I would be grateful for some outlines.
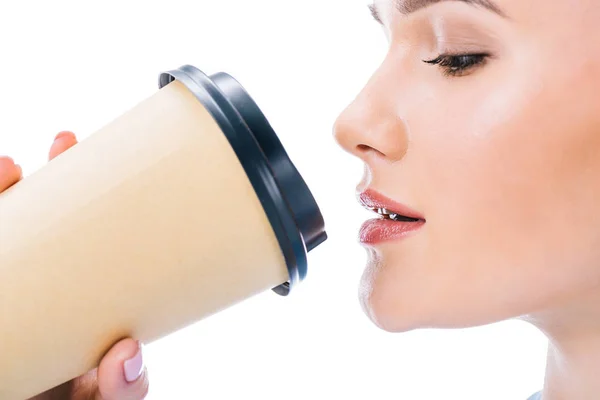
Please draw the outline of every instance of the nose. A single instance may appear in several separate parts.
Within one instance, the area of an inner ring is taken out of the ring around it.
[[[389,162],[399,161],[405,156],[408,145],[408,139],[406,123],[399,110],[398,93],[394,93],[393,85],[386,81],[385,76],[380,72],[375,74],[351,104],[340,114],[335,123],[333,131],[335,139],[342,148],[366,162],[370,161],[374,157],[382,158]]]

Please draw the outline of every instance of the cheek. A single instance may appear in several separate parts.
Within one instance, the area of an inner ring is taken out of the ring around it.
[[[565,69],[562,76],[557,76],[557,68],[544,74],[530,75],[522,69],[502,73],[503,80],[490,79],[487,91],[465,97],[445,118],[451,123],[442,128],[430,126],[429,132],[444,133],[430,137],[423,150],[423,166],[432,185],[427,185],[428,199],[424,200],[431,211],[430,232],[431,248],[438,251],[426,254],[426,261],[442,273],[461,274],[471,285],[457,286],[458,291],[475,299],[481,299],[491,315],[497,310],[498,315],[524,312],[552,301],[563,295],[588,288],[598,282],[600,273],[594,266],[600,255],[598,224],[600,216],[596,202],[600,195],[600,125],[595,90],[590,89],[590,75],[584,78]],[[446,295],[452,294],[453,290],[445,290]]]
[[[517,253],[542,250],[561,253],[561,249],[577,250],[582,243],[596,237],[597,201],[600,191],[600,124],[596,96],[584,87],[589,80],[568,76],[555,79],[551,76],[539,77],[523,75],[523,79],[517,79],[501,88],[490,90],[494,93],[468,108],[475,114],[472,118],[467,117],[454,132],[459,132],[452,143],[448,143],[444,154],[436,153],[436,157],[444,160],[445,169],[436,169],[439,178],[435,189],[447,195],[435,210],[441,211],[440,220],[472,232],[467,237],[494,245],[498,252],[506,243],[507,249]],[[575,251],[569,253],[576,257]]]
[[[600,282],[600,269],[596,268],[600,253],[600,208],[596,205],[600,194],[600,112],[596,98],[600,88],[590,85],[591,78],[575,74],[557,77],[555,73],[546,75],[504,71],[502,76],[511,76],[510,80],[489,80],[497,85],[462,92],[460,98],[443,98],[430,107],[437,115],[418,116],[411,128],[415,133],[411,151],[395,176],[410,176],[407,189],[426,215],[428,221],[423,231],[409,240],[379,249],[365,273],[361,294],[368,313],[377,325],[388,331],[401,331],[422,327],[437,326],[446,327],[480,325],[525,314],[561,301],[567,296],[592,288]]]

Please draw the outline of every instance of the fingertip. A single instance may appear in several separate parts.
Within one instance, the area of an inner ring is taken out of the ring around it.
[[[99,390],[104,400],[122,399],[135,400],[141,400],[145,398],[148,392],[149,387],[147,374],[143,359],[143,346],[137,341],[129,338],[122,340],[113,346],[100,363],[98,370],[98,382]]]
[[[14,159],[8,156],[0,156],[0,174],[2,170],[3,171],[8,171],[16,168],[16,172],[18,176],[18,177],[22,177],[22,175],[23,171],[21,166],[14,161]]]
[[[141,375],[143,371],[144,367],[144,363],[142,353],[142,347],[141,343],[137,342],[138,347],[136,352],[134,356],[124,361],[123,369],[125,378],[127,382],[131,383],[136,381]]]
[[[22,175],[22,170],[20,166],[16,164],[12,158],[7,156],[0,156],[0,192],[4,191],[17,182],[21,179]]]
[[[4,169],[11,168],[9,167],[15,166],[15,162],[13,158],[8,156],[0,156],[0,171]]]
[[[75,139],[76,137],[74,133],[70,131],[60,131],[55,137],[55,141],[62,138],[70,138]]]
[[[67,131],[62,131],[57,134],[51,147],[49,154],[49,160],[53,159],[70,148],[77,144],[77,140],[76,136],[73,132]]]

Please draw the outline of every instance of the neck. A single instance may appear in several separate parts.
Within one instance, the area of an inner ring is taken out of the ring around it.
[[[543,400],[564,400],[569,399],[588,400],[600,398],[600,290],[579,297],[558,308],[554,308],[550,311],[544,311],[526,319],[542,330],[549,340],[547,363],[545,381],[542,397]]]

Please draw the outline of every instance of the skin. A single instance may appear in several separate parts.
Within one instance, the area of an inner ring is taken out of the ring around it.
[[[333,132],[341,147],[365,163],[365,173],[357,191],[371,188],[421,213],[427,222],[420,230],[400,240],[367,246],[369,261],[362,279],[360,294],[364,309],[376,325],[389,332],[404,332],[417,329],[471,327],[517,318],[530,322],[546,334],[550,341],[543,400],[599,398],[600,386],[600,264],[600,54],[600,7],[596,1],[495,0],[504,15],[460,1],[440,1],[407,15],[397,10],[394,0],[376,0],[375,5],[390,47],[387,55],[364,88],[338,118]],[[488,54],[482,62],[453,76],[445,67],[424,62],[445,54]]]
[[[101,361],[98,367],[87,374],[32,398],[31,400],[141,400],[146,397],[148,390],[148,374],[144,366],[139,377],[132,382],[128,382],[125,377],[124,366],[126,361],[134,357],[138,351],[141,351],[139,344],[133,339],[124,339],[115,344],[107,353]],[[22,170],[20,166],[15,164],[12,158],[4,156],[0,158],[0,192],[6,190],[22,178]],[[49,152],[49,160],[53,159],[76,144],[77,140],[74,134],[70,132],[61,132],[56,137]]]

